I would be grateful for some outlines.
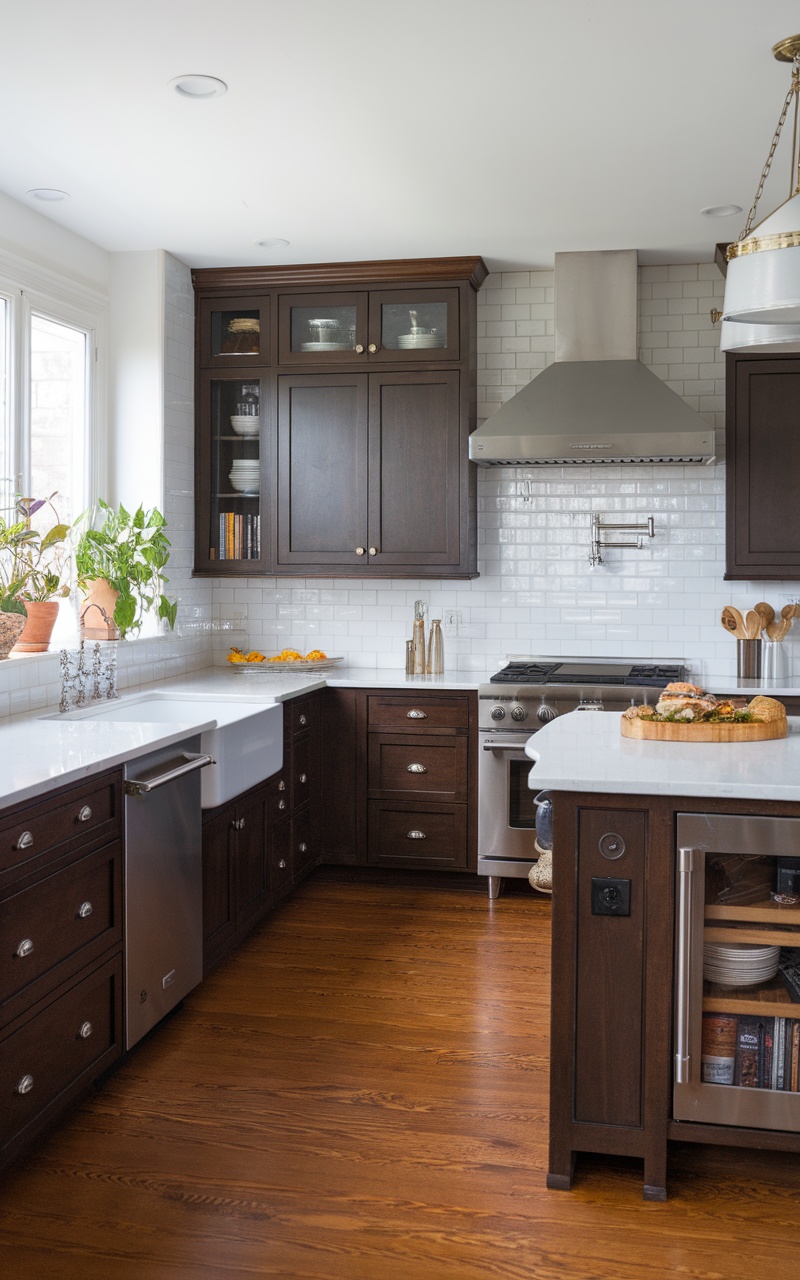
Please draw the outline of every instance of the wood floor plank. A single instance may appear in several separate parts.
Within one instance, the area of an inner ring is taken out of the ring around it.
[[[0,1181],[0,1274],[14,1280],[584,1280],[747,1280],[798,1275],[800,1162],[786,1154],[685,1145],[672,1153],[667,1204],[643,1202],[640,1162],[584,1157],[572,1193],[549,1192],[545,1186],[548,1129],[549,901],[515,893],[490,904],[483,894],[421,885],[340,882],[313,876],[234,956],[26,1161]]]

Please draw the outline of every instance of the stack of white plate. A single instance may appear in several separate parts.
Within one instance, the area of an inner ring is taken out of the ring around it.
[[[398,344],[401,349],[411,349],[440,348],[445,346],[445,340],[443,336],[433,332],[426,334],[403,334],[398,337]]]
[[[260,464],[258,460],[250,460],[238,459],[233,462],[229,478],[233,488],[245,494],[258,494],[260,490]]]
[[[704,958],[703,975],[706,980],[724,986],[753,986],[771,979],[777,972],[780,950],[779,946],[762,946],[755,944],[745,944],[731,945],[707,942],[704,946]]]
[[[259,415],[235,415],[230,418],[231,425],[235,433],[244,436],[255,436],[259,435],[260,421]]]

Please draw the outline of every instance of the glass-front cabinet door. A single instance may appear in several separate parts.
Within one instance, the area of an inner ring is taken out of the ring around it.
[[[197,543],[196,566],[199,571],[211,570],[225,562],[224,573],[246,573],[255,571],[266,557],[265,541],[267,532],[262,492],[265,482],[261,448],[262,400],[268,393],[263,377],[214,376],[207,373],[201,381],[202,404],[199,408],[201,435],[198,464]]]
[[[368,353],[376,360],[407,361],[459,359],[459,291],[455,289],[419,289],[389,290],[370,293],[370,325],[367,347]]]
[[[279,304],[279,362],[283,365],[297,365],[376,362],[401,363],[458,359],[460,354],[459,289],[396,289],[358,293],[340,291],[327,294],[282,295]]]
[[[279,304],[279,362],[284,365],[291,364],[307,365],[352,362],[366,356],[367,336],[367,311],[368,297],[366,293],[335,292],[327,294],[282,295]]]
[[[218,302],[213,299],[202,299],[199,317],[199,338],[201,363],[207,367],[219,366],[241,368],[264,365],[269,362],[269,297],[226,298]]]
[[[711,814],[679,814],[678,819],[675,1027],[674,1118],[680,1120],[800,1132],[800,818]]]

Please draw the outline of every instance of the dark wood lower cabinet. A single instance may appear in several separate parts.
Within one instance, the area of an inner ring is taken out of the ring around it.
[[[322,848],[320,819],[322,748],[322,693],[299,698],[286,705],[284,713],[284,764],[279,773],[227,805],[206,814],[203,829],[204,972],[214,967],[320,860]]]
[[[577,1157],[583,1152],[638,1157],[643,1161],[645,1199],[665,1200],[670,1139],[800,1151],[800,1134],[726,1124],[678,1122],[672,1119],[676,861],[677,815],[694,813],[798,817],[798,806],[784,803],[654,796],[554,793],[553,919],[551,996],[549,1188],[570,1189]],[[608,913],[609,902],[616,907],[615,889],[630,897],[627,909]]]
[[[37,1135],[58,1118],[123,1052],[122,997],[123,882],[121,774],[113,772],[64,788],[0,814],[0,1095],[0,1168],[19,1156]]]

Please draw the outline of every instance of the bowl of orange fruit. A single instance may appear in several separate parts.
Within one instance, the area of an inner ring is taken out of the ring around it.
[[[322,649],[314,648],[304,654],[296,648],[286,647],[279,653],[268,655],[254,649],[247,652],[232,646],[227,656],[227,661],[236,671],[258,671],[263,673],[305,670],[318,670],[342,663],[345,659],[340,656],[333,657],[326,654]]]

